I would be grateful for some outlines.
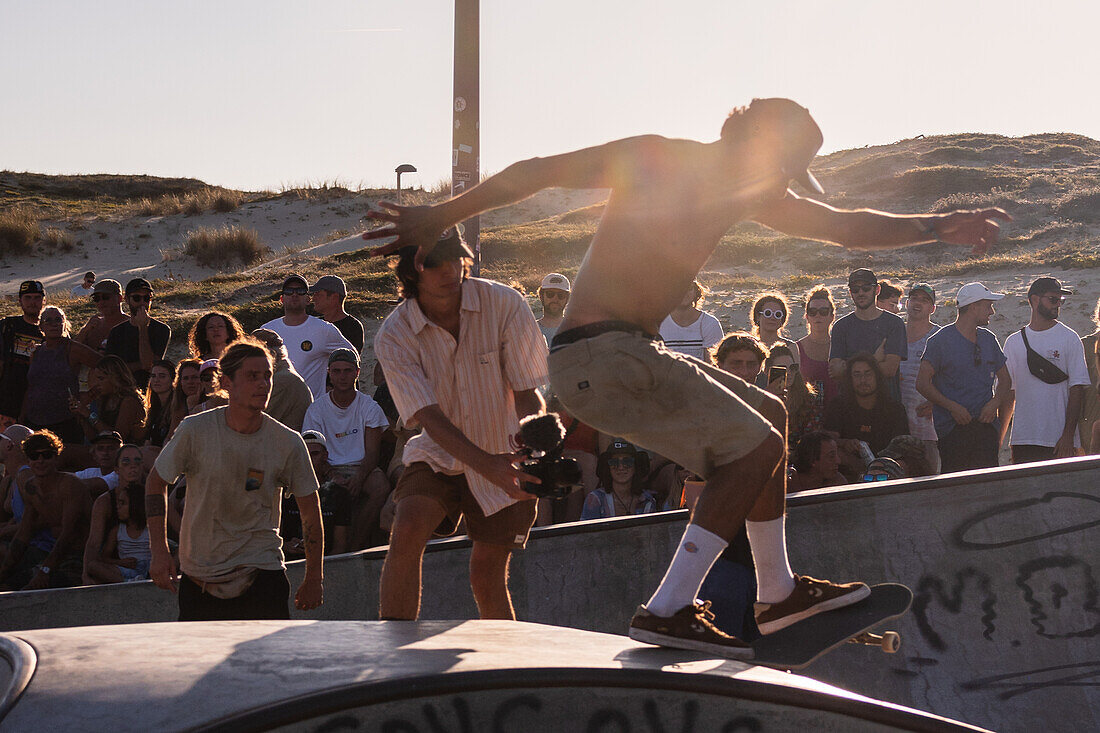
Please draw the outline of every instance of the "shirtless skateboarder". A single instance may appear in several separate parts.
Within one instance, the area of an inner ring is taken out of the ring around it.
[[[786,425],[783,403],[764,391],[698,360],[668,351],[656,336],[661,322],[677,304],[722,237],[736,222],[751,220],[797,237],[833,242],[850,248],[883,249],[937,241],[970,246],[980,254],[998,239],[998,219],[1011,219],[1000,209],[903,216],[868,210],[840,210],[789,191],[791,180],[819,193],[823,190],[807,168],[822,143],[822,134],[807,110],[787,99],[759,99],[730,113],[717,141],[709,143],[642,135],[551,157],[519,161],[456,198],[430,207],[404,207],[388,204],[371,215],[392,225],[364,233],[364,239],[396,238],[374,250],[383,256],[415,244],[419,267],[444,229],[484,211],[511,204],[548,187],[612,189],[604,215],[575,280],[564,320],[553,341],[549,361],[551,387],[573,416],[599,430],[651,449],[706,478],[706,485],[658,591],[634,614],[628,635],[637,640],[736,658],[752,658],[750,645],[713,627],[706,602],[695,599],[703,580],[728,541],[745,523],[755,560],[758,585],[756,616],[761,633],[772,633],[816,613],[854,603],[870,593],[863,583],[836,584],[793,574],[788,563],[785,536],[786,439],[772,425]]]

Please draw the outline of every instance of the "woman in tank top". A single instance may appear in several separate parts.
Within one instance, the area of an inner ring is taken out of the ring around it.
[[[144,485],[137,482],[130,482],[115,492],[115,505],[118,521],[108,534],[99,556],[87,566],[89,573],[97,583],[113,583],[148,579],[151,556],[148,531],[144,507]]]
[[[27,388],[24,399],[20,422],[35,430],[49,429],[67,443],[82,443],[85,437],[80,423],[70,410],[68,400],[79,392],[78,375],[83,366],[93,367],[102,358],[96,351],[69,338],[71,328],[64,311],[54,306],[48,306],[41,312],[39,325],[45,340],[36,348],[31,357],[27,375]]]
[[[797,342],[799,349],[799,361],[802,378],[816,389],[816,406],[818,420],[824,408],[840,391],[838,383],[829,375],[828,367],[831,337],[830,330],[835,318],[835,304],[829,290],[820,284],[809,291],[804,302],[805,316],[808,330],[808,334]]]

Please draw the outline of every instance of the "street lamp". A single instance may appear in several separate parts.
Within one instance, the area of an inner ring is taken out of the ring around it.
[[[400,205],[402,201],[401,191],[402,193],[401,184],[401,177],[403,173],[414,173],[418,171],[412,164],[400,164],[395,170],[397,177],[397,200]]]

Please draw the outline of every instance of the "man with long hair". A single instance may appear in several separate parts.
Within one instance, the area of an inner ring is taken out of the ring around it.
[[[786,437],[771,426],[787,423],[782,401],[704,362],[668,351],[656,335],[663,320],[678,305],[724,234],[737,222],[751,220],[797,237],[831,241],[851,248],[882,249],[940,240],[984,251],[997,239],[997,218],[1009,218],[999,209],[902,216],[868,210],[844,211],[789,191],[792,180],[819,194],[823,190],[807,168],[824,141],[808,110],[787,99],[758,99],[728,115],[717,141],[706,143],[650,135],[625,139],[573,152],[518,162],[455,198],[430,207],[389,206],[371,215],[393,225],[365,233],[365,239],[396,238],[375,250],[380,256],[413,246],[417,268],[431,255],[441,231],[478,213],[519,201],[549,186],[613,189],[604,214],[574,282],[564,321],[554,339],[549,360],[551,387],[571,414],[600,431],[650,449],[703,476],[708,481],[663,582],[631,621],[631,638],[744,658],[752,655],[751,646],[714,628],[696,594],[710,567],[747,518],[759,584],[756,617],[762,633],[770,633],[823,610],[853,603],[870,593],[863,583],[841,585],[793,575],[787,559],[785,532]]]

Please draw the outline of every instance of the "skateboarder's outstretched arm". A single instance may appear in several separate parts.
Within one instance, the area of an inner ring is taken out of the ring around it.
[[[365,232],[363,238],[369,240],[395,236],[396,240],[376,248],[372,255],[388,255],[405,246],[414,245],[419,249],[415,259],[418,268],[434,246],[441,232],[447,228],[478,214],[523,200],[545,188],[553,187],[576,188],[612,188],[633,178],[639,165],[669,141],[659,136],[648,135],[619,140],[602,145],[544,158],[534,158],[515,163],[459,196],[432,206],[403,207],[387,202],[379,202],[387,211],[373,210],[369,216],[388,222],[392,225]]]
[[[837,243],[849,248],[868,249],[884,249],[938,241],[972,247],[973,254],[984,254],[997,240],[1000,228],[996,220],[1012,221],[1010,216],[1000,208],[964,210],[936,214],[898,215],[870,209],[842,210],[814,200],[802,198],[789,191],[786,196],[752,217],[756,221],[769,227],[795,236]]]

